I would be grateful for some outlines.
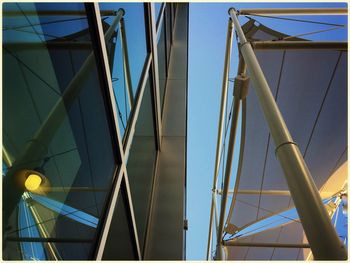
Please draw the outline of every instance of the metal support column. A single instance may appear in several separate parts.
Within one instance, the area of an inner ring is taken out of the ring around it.
[[[222,240],[222,236],[224,227],[224,223],[227,199],[228,194],[230,177],[232,169],[233,156],[238,120],[239,112],[240,108],[241,100],[235,96],[234,99],[230,132],[226,165],[224,181],[224,186],[221,201],[220,211],[219,224],[217,236],[217,250],[216,259],[223,260],[225,255],[222,255],[222,246],[223,248]]]
[[[210,253],[211,247],[211,243],[213,223],[213,217],[215,206],[216,197],[217,181],[219,170],[220,159],[221,147],[222,136],[224,124],[224,117],[225,113],[226,103],[228,84],[229,72],[231,53],[232,46],[233,26],[231,19],[229,19],[228,24],[228,29],[227,33],[226,46],[224,68],[221,98],[221,103],[219,119],[218,131],[215,166],[213,182],[212,191],[212,198],[210,215],[209,226],[208,242],[207,249],[207,260],[209,260]]]
[[[347,259],[347,253],[340,241],[323,204],[322,200],[298,147],[293,141],[291,136],[279,110],[267,82],[261,69],[251,45],[246,39],[237,17],[236,11],[231,7],[229,14],[233,21],[239,39],[241,52],[247,65],[254,84],[256,94],[258,98],[272,137],[277,147],[275,151],[277,158],[280,162],[290,191],[312,251],[315,259],[332,260],[339,259]]]

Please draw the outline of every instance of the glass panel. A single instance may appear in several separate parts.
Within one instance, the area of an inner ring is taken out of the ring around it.
[[[165,25],[163,20],[161,27],[160,34],[157,47],[158,59],[158,68],[159,82],[160,100],[160,104],[163,109],[163,104],[165,91],[166,81],[167,76],[166,75],[166,52]]]
[[[103,260],[138,260],[133,230],[131,222],[132,222],[130,214],[130,208],[128,204],[128,199],[124,179],[123,181],[118,195],[116,207],[113,213],[112,223],[110,227],[105,247],[103,256]]]
[[[126,76],[127,72],[124,62],[123,51],[123,44],[120,23],[116,26],[114,34],[111,39],[106,40],[107,49],[109,57],[109,62],[112,74],[113,89],[115,95],[118,113],[118,119],[122,137],[124,135],[130,114],[131,108],[129,97],[134,98],[138,87],[144,63],[147,55],[146,36],[144,14],[144,5],[141,3],[100,3],[99,5],[101,12],[103,27],[106,32],[117,16],[106,15],[107,11],[117,12],[121,8],[125,10],[124,21],[125,36],[128,52],[129,70],[130,72],[131,86],[129,90]],[[132,94],[128,94],[130,89]]]
[[[175,24],[175,20],[176,14],[177,4],[175,3],[173,3],[172,6],[172,18],[173,16],[172,23],[173,28]]]
[[[88,259],[92,254],[100,217],[104,212],[106,199],[117,164],[114,153],[116,144],[111,132],[108,113],[93,53],[84,3],[3,3],[3,27],[3,148],[6,153],[3,162],[3,211],[4,236],[3,259]],[[39,238],[44,242],[30,241]],[[63,10],[75,11],[69,14]],[[54,241],[47,242],[47,237]]]
[[[156,22],[158,19],[160,14],[161,8],[163,4],[161,3],[155,3],[155,12]]]
[[[127,168],[131,191],[137,227],[141,250],[143,251],[147,219],[148,217],[151,191],[154,172],[154,168],[156,157],[156,146],[154,130],[154,120],[152,108],[151,89],[150,81],[148,79],[145,89],[135,130],[135,133],[127,164]]]

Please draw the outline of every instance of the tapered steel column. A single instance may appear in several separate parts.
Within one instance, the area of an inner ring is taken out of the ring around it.
[[[228,151],[226,165],[224,181],[224,186],[221,199],[220,214],[219,220],[219,224],[217,236],[217,240],[216,259],[220,260],[224,260],[223,249],[222,237],[224,226],[225,215],[227,199],[229,187],[229,184],[232,168],[233,157],[235,141],[238,122],[239,111],[240,109],[241,100],[235,96],[234,98],[234,102],[233,106],[231,124],[229,142],[228,147]]]
[[[250,43],[246,39],[237,17],[235,9],[231,8],[229,14],[233,21],[239,39],[241,52],[246,63],[255,88],[255,92],[258,98],[273,139],[276,146],[275,152],[283,170],[294,202],[315,259],[326,259],[330,260],[347,258],[347,253],[340,241],[327,213],[317,188],[307,167],[298,147],[293,141],[291,136],[276,103]]]
[[[210,215],[209,226],[208,240],[207,251],[207,260],[209,260],[210,255],[212,234],[213,222],[213,217],[215,206],[215,202],[217,185],[217,181],[219,170],[221,149],[221,145],[223,129],[227,95],[228,84],[230,63],[232,44],[232,39],[233,25],[231,19],[229,19],[228,24],[228,29],[227,33],[226,46],[224,66],[223,80],[222,85],[221,102],[219,119],[218,128],[218,133],[216,151],[216,158],[215,163],[213,183],[212,190],[212,198]]]

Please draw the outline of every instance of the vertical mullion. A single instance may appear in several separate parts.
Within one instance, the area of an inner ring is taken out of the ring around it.
[[[150,50],[152,58],[152,63],[150,73],[151,73],[152,83],[153,107],[155,115],[156,137],[157,150],[160,150],[162,133],[161,128],[161,110],[160,101],[159,82],[158,65],[157,42],[156,22],[155,15],[155,3],[146,3],[147,11],[147,16],[148,32],[147,30],[148,36],[149,45],[148,46]]]

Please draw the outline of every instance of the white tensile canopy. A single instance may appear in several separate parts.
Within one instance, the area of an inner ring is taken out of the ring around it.
[[[347,51],[332,48],[328,50],[310,49],[256,49],[255,53],[288,128],[294,140],[298,145],[316,185],[326,205],[335,201],[328,198],[335,196],[342,190],[347,179]],[[249,93],[242,107],[242,134],[240,164],[235,182],[238,186],[238,191],[233,193],[230,210],[226,223],[226,240],[237,243],[268,243],[291,244],[291,247],[280,247],[276,246],[258,247],[253,245],[237,246],[227,246],[228,254],[228,259],[264,260],[277,259],[287,259],[292,260],[307,259],[310,253],[303,229],[294,207],[282,169],[275,155],[275,146],[271,137],[252,84],[250,84]],[[253,19],[242,26],[247,39],[254,42],[263,41],[283,41],[287,36],[256,23]],[[297,41],[302,39],[290,38],[287,41]]]

